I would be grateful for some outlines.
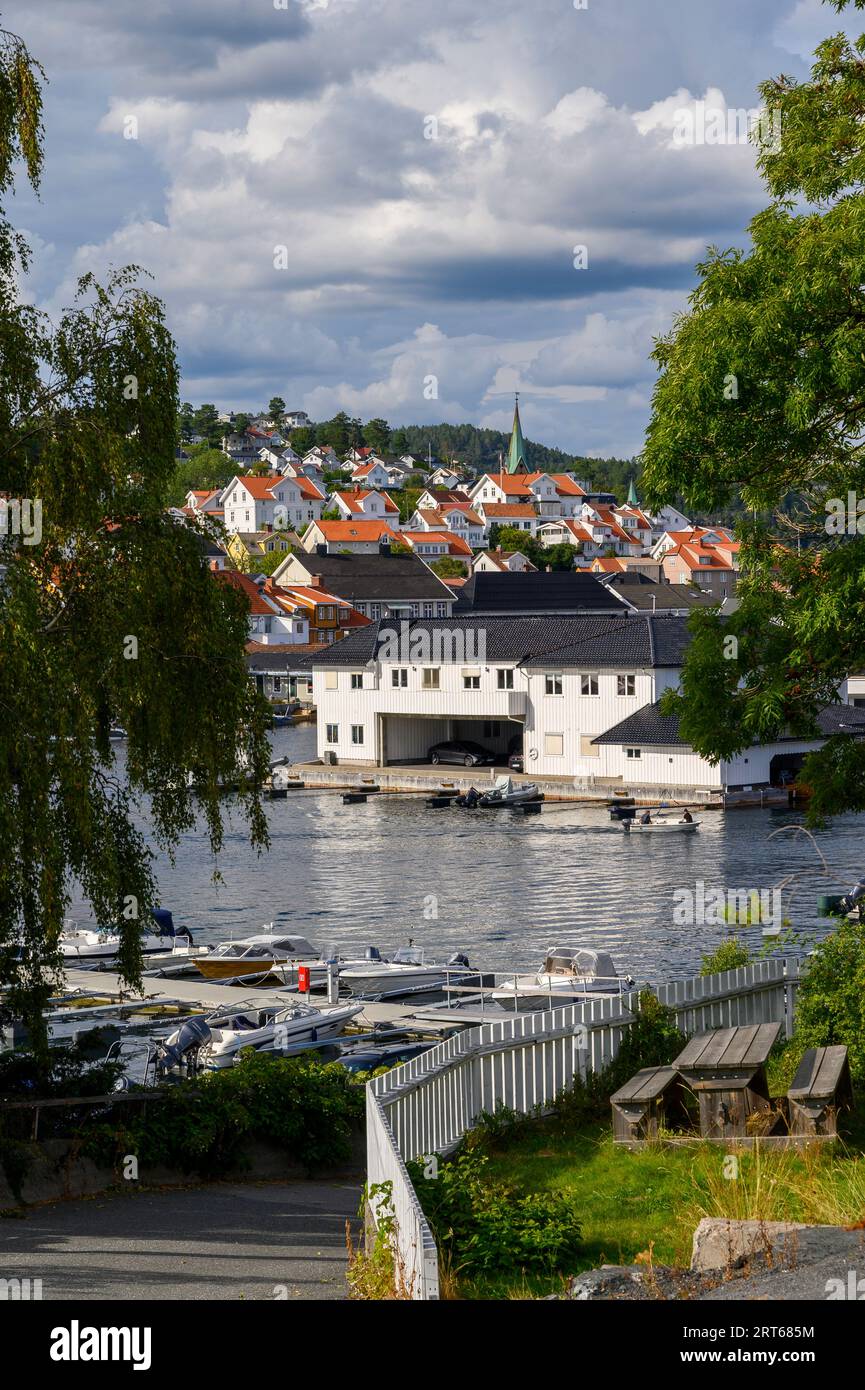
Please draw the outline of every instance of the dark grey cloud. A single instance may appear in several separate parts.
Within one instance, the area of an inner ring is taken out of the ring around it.
[[[66,301],[78,272],[133,260],[151,268],[181,348],[186,396],[198,391],[236,406],[259,404],[275,391],[315,411],[347,408],[400,420],[473,419],[506,424],[510,391],[521,386],[528,432],[568,447],[627,452],[638,449],[652,383],[651,340],[683,305],[705,245],[743,243],[746,223],[765,201],[748,149],[670,149],[664,126],[670,103],[718,92],[731,106],[753,106],[759,81],[779,71],[804,74],[809,43],[843,24],[812,0],[724,0],[592,0],[583,12],[564,0],[501,0],[493,7],[466,0],[296,0],[280,10],[269,0],[42,0],[4,0],[3,23],[21,32],[49,70],[46,169],[41,203],[21,188],[12,213],[37,243],[33,293],[51,307]],[[578,242],[589,246],[590,270],[574,271],[571,251]],[[430,370],[442,379],[438,400],[426,400],[421,384]],[[121,137],[127,113],[140,120],[139,140]],[[288,270],[274,270],[275,245],[288,247]],[[438,121],[437,139],[424,139],[430,117]]]

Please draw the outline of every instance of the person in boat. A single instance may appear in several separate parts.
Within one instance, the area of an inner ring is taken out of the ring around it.
[[[688,823],[693,823],[693,818],[689,810],[685,809],[682,819],[683,822]]]
[[[645,825],[651,824],[651,818],[650,813],[648,809],[646,809],[640,819],[640,824]]]

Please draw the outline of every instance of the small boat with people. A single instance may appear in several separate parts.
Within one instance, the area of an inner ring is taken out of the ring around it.
[[[653,816],[651,808],[647,808],[639,815],[621,820],[622,829],[628,834],[656,833],[660,834],[681,833],[688,834],[696,831],[701,822],[693,818],[689,810],[685,809],[682,813],[674,811],[656,812]]]
[[[618,973],[611,956],[606,952],[582,946],[559,945],[549,947],[540,970],[536,974],[517,975],[498,984],[491,997],[499,1006],[520,1011],[536,1011],[547,1008],[564,1006],[588,998],[617,997],[633,988],[633,978]]]

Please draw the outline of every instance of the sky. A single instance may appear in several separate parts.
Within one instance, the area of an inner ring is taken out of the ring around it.
[[[340,411],[397,424],[463,422],[509,430],[516,389],[526,436],[580,455],[630,456],[640,451],[655,377],[651,345],[683,309],[706,245],[745,245],[748,220],[768,201],[745,137],[718,141],[715,113],[756,108],[760,81],[783,72],[803,79],[815,44],[846,21],[816,0],[344,0],[43,0],[0,0],[0,24],[22,36],[46,70],[46,166],[39,200],[21,182],[8,210],[35,250],[25,295],[54,315],[71,302],[79,274],[134,262],[148,270],[178,344],[183,399],[242,410],[262,408],[274,393],[319,420]],[[706,139],[697,140],[699,102],[706,115]]]

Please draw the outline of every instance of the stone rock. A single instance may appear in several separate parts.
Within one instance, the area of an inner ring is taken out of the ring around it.
[[[794,1256],[800,1239],[797,1233],[812,1229],[802,1224],[773,1221],[735,1220],[724,1218],[703,1218],[694,1231],[690,1269],[697,1271],[736,1269],[760,1256],[770,1259]]]

